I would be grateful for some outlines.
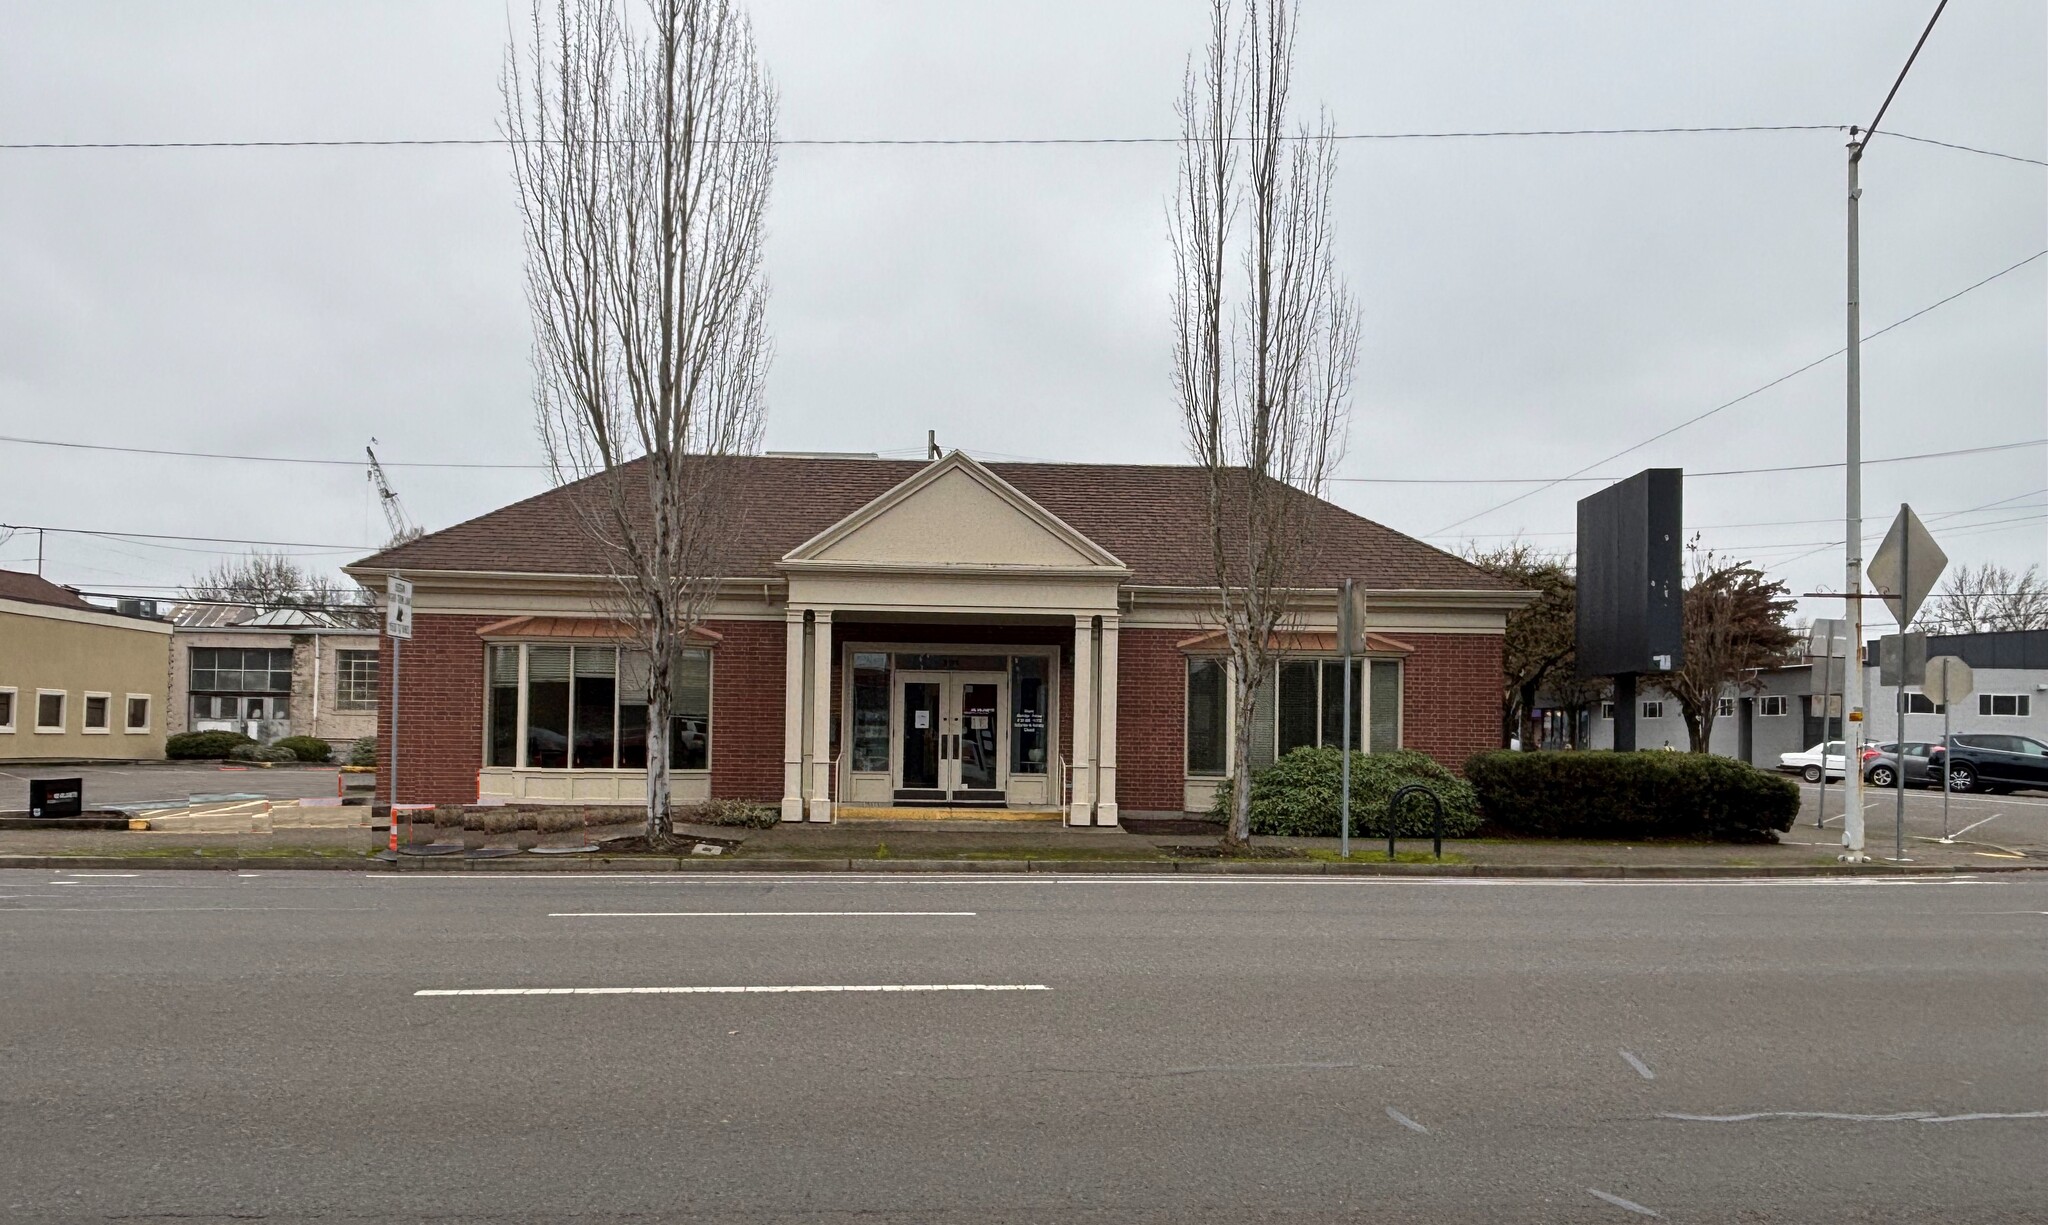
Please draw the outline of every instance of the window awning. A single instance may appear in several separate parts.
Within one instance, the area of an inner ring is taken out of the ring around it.
[[[1271,636],[1274,649],[1287,652],[1335,654],[1339,651],[1338,635],[1333,631],[1280,631]],[[1211,653],[1227,649],[1228,641],[1225,631],[1217,630],[1180,641],[1176,646],[1185,653]],[[1367,653],[1407,655],[1414,652],[1414,646],[1369,630],[1366,639]]]
[[[487,624],[476,631],[480,637],[491,639],[579,639],[609,641],[624,641],[635,637],[636,629],[625,622],[610,618],[547,616],[519,616]],[[722,640],[722,635],[701,625],[692,628],[688,640],[708,645]]]

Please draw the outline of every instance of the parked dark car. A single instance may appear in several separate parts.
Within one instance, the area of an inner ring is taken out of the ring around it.
[[[1862,766],[1866,782],[1880,790],[1896,786],[1900,759],[1898,741],[1866,746],[1863,751]],[[1940,786],[1940,777],[1933,764],[1934,758],[1940,746],[1934,742],[1904,742],[1904,777],[1907,787]]]
[[[1953,791],[1994,793],[2020,789],[2048,789],[2048,744],[2026,736],[1984,733],[1953,735],[1953,760],[1948,763],[1949,785]],[[1939,772],[1945,756],[1941,744],[1933,745],[1932,768]]]

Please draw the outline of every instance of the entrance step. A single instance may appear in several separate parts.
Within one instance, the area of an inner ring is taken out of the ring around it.
[[[961,806],[862,806],[842,804],[835,808],[835,817],[841,821],[897,821],[1060,822],[1063,818],[1062,810],[1055,808],[1019,809]]]

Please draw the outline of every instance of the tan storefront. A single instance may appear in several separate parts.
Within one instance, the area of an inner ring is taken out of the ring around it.
[[[0,592],[0,762],[163,759],[171,626],[165,623],[97,610],[65,589],[27,575],[8,573]]]

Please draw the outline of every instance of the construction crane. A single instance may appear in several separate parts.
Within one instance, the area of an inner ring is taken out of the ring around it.
[[[387,547],[407,542],[424,534],[424,529],[412,522],[407,515],[396,492],[392,488],[374,450],[376,439],[372,437],[371,444],[365,448],[369,463],[367,478],[375,487],[391,533]]]

